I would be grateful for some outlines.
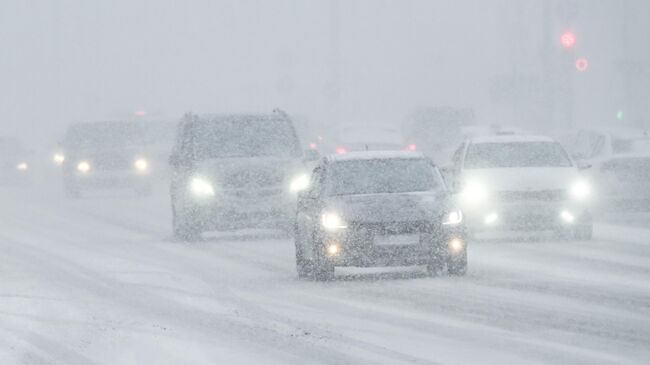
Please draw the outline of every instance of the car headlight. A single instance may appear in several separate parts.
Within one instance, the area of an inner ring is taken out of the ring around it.
[[[587,182],[583,181],[576,181],[571,187],[570,191],[571,197],[572,197],[577,200],[584,200],[588,198],[591,194],[591,187]]]
[[[142,171],[146,171],[148,168],[148,162],[147,160],[143,158],[139,158],[134,161],[134,166],[137,170]]]
[[[22,162],[18,164],[17,163],[16,169],[22,171],[24,171],[28,169],[28,164],[26,162]]]
[[[203,178],[196,177],[191,179],[190,185],[190,189],[193,195],[197,197],[211,197],[215,195],[214,188],[210,182]]]
[[[310,181],[309,176],[306,174],[302,174],[293,178],[290,183],[289,189],[290,191],[295,193],[304,190],[308,188]]]
[[[85,173],[89,171],[91,166],[90,165],[87,161],[82,161],[77,164],[77,170],[83,173]]]
[[[65,160],[65,155],[61,153],[55,153],[52,158],[54,163],[58,165],[62,165]]]
[[[328,230],[333,230],[344,229],[348,227],[343,220],[338,214],[330,212],[322,213],[321,220],[322,227]]]
[[[464,202],[472,204],[479,204],[485,201],[487,197],[487,192],[483,185],[479,184],[475,182],[470,182],[466,184],[461,193],[461,196]]]
[[[463,216],[462,211],[458,210],[452,210],[445,215],[442,222],[443,225],[456,225],[460,224],[463,220]]]

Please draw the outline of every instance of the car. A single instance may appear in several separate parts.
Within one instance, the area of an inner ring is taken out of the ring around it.
[[[317,280],[330,280],[337,266],[356,266],[360,267],[379,266],[425,265],[430,273],[437,273],[446,267],[451,275],[464,275],[467,268],[467,247],[462,212],[456,207],[440,173],[431,160],[416,152],[402,151],[379,152],[353,152],[341,155],[332,155],[322,158],[312,172],[309,187],[299,194],[294,237],[295,241],[296,265],[299,278],[311,277]]]
[[[459,146],[453,156],[453,165],[445,169],[448,179],[457,193],[471,233],[494,230],[552,230],[561,236],[584,240],[592,239],[593,225],[590,210],[592,195],[592,185],[581,171],[586,166],[580,166],[571,159],[560,143],[548,137],[531,135],[499,135],[469,139]]]
[[[203,115],[189,114],[180,121],[170,161],[172,171],[171,192],[174,236],[179,240],[192,241],[199,239],[204,231],[219,230],[233,230],[245,228],[277,228],[288,234],[293,233],[293,219],[295,212],[297,192],[304,188],[309,180],[308,172],[318,155],[310,152],[311,159],[305,157],[291,119],[285,112],[278,110],[268,114]]]
[[[62,151],[60,157],[63,174],[64,190],[67,196],[73,198],[79,198],[84,192],[94,189],[103,189],[126,188],[133,189],[140,195],[150,195],[152,191],[152,172],[158,167],[149,156],[146,128],[142,123],[131,121],[104,121],[72,124],[67,130],[62,144]]]
[[[22,142],[18,139],[13,137],[0,137],[0,184],[7,185],[14,185],[27,184],[31,182],[31,157],[32,153],[26,149]]]
[[[646,202],[650,201],[650,136],[645,130],[629,128],[594,128],[580,130],[570,144],[573,157],[578,161],[593,167],[589,172],[603,204],[613,203]]]

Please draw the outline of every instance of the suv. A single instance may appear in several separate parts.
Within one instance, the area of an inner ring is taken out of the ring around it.
[[[457,209],[437,168],[429,159],[418,153],[398,151],[390,152],[355,152],[323,158],[313,172],[310,185],[299,197],[295,239],[297,272],[300,278],[311,277],[317,280],[327,280],[333,277],[336,266],[355,266],[360,267],[379,266],[425,265],[430,274],[435,274],[445,267],[451,275],[464,275],[467,267],[467,252],[462,212]]]
[[[578,171],[588,166],[580,166],[573,161],[559,143],[545,136],[504,135],[502,136],[478,137],[465,142],[458,148],[453,157],[454,166],[450,170],[453,188],[460,192],[461,208],[465,214],[469,228],[473,231],[498,230],[553,230],[562,236],[570,236],[576,239],[589,240],[592,235],[592,220],[590,212],[591,185],[588,179]]]
[[[152,164],[146,130],[139,122],[119,121],[109,121],[104,122],[78,123],[69,127],[62,143],[64,160],[62,166],[63,170],[64,188],[66,195],[70,197],[79,197],[83,191],[93,188],[132,188],[142,195],[150,195],[152,191],[151,171],[156,168]]]
[[[229,230],[243,228],[279,228],[288,233],[292,232],[297,192],[305,188],[309,182],[307,164],[291,119],[284,112],[276,111],[271,114],[239,115],[186,115],[179,124],[175,143],[170,160],[172,172],[171,191],[174,236],[182,240],[197,240],[203,231],[214,230]]]
[[[650,137],[646,131],[626,128],[603,128],[599,129],[583,130],[578,133],[576,138],[571,144],[573,157],[584,164],[592,165],[593,169],[589,171],[601,196],[601,201],[612,203],[628,203],[638,201],[642,203],[650,201],[650,190],[647,183],[650,179]]]

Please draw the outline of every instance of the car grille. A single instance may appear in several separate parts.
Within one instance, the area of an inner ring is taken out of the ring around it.
[[[267,187],[271,187],[279,185],[283,182],[284,174],[280,171],[247,170],[242,170],[227,176],[223,182],[224,188],[229,189],[239,189],[244,188],[257,189]]]
[[[548,202],[561,201],[566,200],[567,196],[566,190],[541,190],[537,191],[504,191],[498,192],[498,199],[503,202],[530,201],[541,201]]]

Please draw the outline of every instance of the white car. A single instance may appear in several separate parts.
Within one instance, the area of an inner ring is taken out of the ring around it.
[[[617,201],[650,200],[650,135],[642,130],[623,128],[603,129],[581,130],[571,145],[571,152],[575,159],[594,167],[589,171],[595,186],[604,200]]]
[[[592,235],[592,220],[589,208],[592,190],[590,183],[581,174],[577,165],[559,143],[550,138],[540,136],[506,135],[500,136],[478,137],[466,141],[458,148],[453,157],[452,186],[459,194],[460,203],[471,231],[498,230],[552,230],[565,236],[569,235],[576,239],[590,239]]]

